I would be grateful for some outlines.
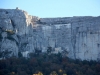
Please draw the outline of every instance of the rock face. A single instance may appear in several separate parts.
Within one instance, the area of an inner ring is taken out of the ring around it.
[[[89,60],[100,60],[100,22],[100,17],[82,16],[84,17],[78,16],[80,17],[73,17],[55,18],[39,18],[35,16],[27,15],[29,14],[25,11],[17,9],[0,9],[0,51],[7,51],[5,50],[12,51],[12,52],[13,55],[18,56],[18,52],[21,52],[25,58],[26,57],[27,57],[29,52],[34,52],[38,51],[45,52],[49,49],[52,50],[49,52],[53,53],[57,53],[60,52],[65,55],[67,54],[67,56],[74,59]]]

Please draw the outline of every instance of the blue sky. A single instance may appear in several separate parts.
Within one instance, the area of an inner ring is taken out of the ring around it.
[[[14,8],[18,7],[23,10],[27,11],[30,15],[42,17],[64,17],[79,16],[100,16],[100,0],[0,0],[0,8],[9,9],[16,9]]]

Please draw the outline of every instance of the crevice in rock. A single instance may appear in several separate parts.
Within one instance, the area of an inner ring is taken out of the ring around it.
[[[15,41],[17,46],[20,44],[16,41],[16,39],[12,37],[12,36],[8,34],[7,36],[7,40],[8,39],[12,41]]]
[[[16,25],[15,25],[13,20],[11,18],[11,22],[14,29]]]
[[[8,11],[4,12],[7,14],[8,14]]]

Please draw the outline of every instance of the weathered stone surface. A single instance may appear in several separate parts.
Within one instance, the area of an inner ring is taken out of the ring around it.
[[[69,56],[69,57],[74,59],[89,60],[100,60],[100,39],[99,41],[100,35],[100,17],[93,17],[89,16],[79,17],[73,17],[55,18],[39,18],[35,16],[28,15],[28,13],[22,10],[18,9],[0,9],[0,51],[9,50],[9,51],[13,51],[14,55],[16,55],[17,57],[18,51],[22,52],[23,56],[26,57],[28,53],[33,52],[35,52],[35,50],[42,50],[42,52],[46,52],[49,46],[50,47],[52,48],[52,52],[50,53],[56,53],[60,52],[63,54],[62,52],[63,52],[67,53],[63,55],[67,55]]]

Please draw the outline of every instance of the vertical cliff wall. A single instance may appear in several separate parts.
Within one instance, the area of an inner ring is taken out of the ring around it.
[[[100,43],[99,39],[100,35],[100,17],[93,17],[89,16],[79,17],[73,17],[55,18],[39,18],[35,16],[32,16],[28,15],[28,13],[22,10],[16,9],[0,9],[0,51],[4,51],[8,50],[13,52],[11,53],[17,56],[19,51],[22,52],[23,56],[27,57],[27,54],[31,52],[35,52],[37,50],[43,52],[47,52],[48,48],[51,48],[51,53],[56,53],[60,52],[65,55],[66,55],[67,53],[68,57],[75,59],[88,60],[100,60]]]
[[[58,33],[57,38],[61,36],[61,39],[57,40],[58,41],[60,42],[58,43],[62,49],[63,51],[63,48],[68,51],[69,55],[69,57],[83,60],[85,59],[88,60],[98,60],[100,59],[99,55],[100,57],[100,40],[99,42],[100,35],[99,37],[100,33],[100,17],[93,17],[89,16],[85,16],[83,17],[76,17],[60,18],[47,18],[41,19],[42,22],[48,24],[52,24],[54,27],[57,23],[58,24],[57,26],[61,25],[59,26],[62,26],[58,29],[61,31],[58,32],[57,30]],[[62,33],[60,32],[64,31],[64,33]],[[67,29],[66,27],[67,25]],[[62,27],[62,31],[61,29]],[[59,34],[61,33],[61,35]],[[62,39],[62,41],[60,40]]]

